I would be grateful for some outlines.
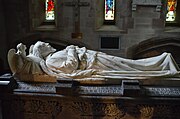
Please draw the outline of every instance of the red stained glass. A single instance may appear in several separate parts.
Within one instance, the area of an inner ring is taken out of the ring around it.
[[[54,4],[54,0],[46,0],[46,20],[54,20],[54,9],[55,5]]]
[[[176,14],[177,0],[168,0],[167,4],[167,8],[166,21],[175,21],[176,15]]]
[[[55,10],[54,9],[54,4],[53,0],[49,0],[47,3],[47,12]]]

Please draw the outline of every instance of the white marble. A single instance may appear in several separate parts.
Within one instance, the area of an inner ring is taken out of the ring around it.
[[[47,75],[51,77],[62,78],[72,78],[77,80],[108,79],[146,79],[154,77],[172,77],[179,76],[179,68],[170,53],[164,53],[158,56],[148,58],[144,59],[135,60],[127,59],[115,56],[109,55],[105,53],[100,52],[86,49],[85,47],[80,48],[77,46],[71,45],[62,50],[58,51],[49,45],[50,44],[39,41],[37,43],[31,46],[29,51],[29,55],[26,56],[25,51],[26,48],[22,49],[18,49],[16,53],[14,48],[9,51],[8,58],[11,69],[14,74],[18,73],[22,75],[25,74]],[[15,56],[17,61],[13,62]],[[22,43],[20,46],[25,47]]]

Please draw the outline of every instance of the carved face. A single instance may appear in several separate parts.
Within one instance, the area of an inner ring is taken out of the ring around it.
[[[57,50],[55,49],[51,46],[50,47],[49,43],[45,43],[45,42],[38,41],[34,46],[33,50],[35,51],[32,52],[37,52],[35,50],[37,50],[40,54],[38,55],[41,55],[44,59],[46,57],[51,53],[55,52]]]

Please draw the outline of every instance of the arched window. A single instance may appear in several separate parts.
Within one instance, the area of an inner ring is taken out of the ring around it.
[[[176,21],[177,5],[177,0],[168,0],[167,3],[167,8],[166,21],[168,22],[172,22]]]
[[[104,24],[115,24],[115,0],[105,0],[104,3]]]
[[[46,15],[45,19],[48,20],[55,20],[54,8],[55,4],[54,6],[54,0],[46,0],[45,3],[45,17]]]
[[[131,14],[132,12],[128,4],[129,4],[129,0],[95,0],[96,2],[95,7],[96,5],[95,16],[95,27],[97,31],[113,31],[118,32],[125,33],[129,27],[133,27],[127,22],[131,22],[132,20]],[[119,7],[119,6],[123,6],[124,7]]]
[[[29,5],[30,5],[29,8],[30,12],[31,30],[40,30],[44,31],[45,29],[45,31],[50,30],[56,30],[57,26],[57,17],[56,13],[57,7],[57,3],[56,1],[58,0],[30,0]]]

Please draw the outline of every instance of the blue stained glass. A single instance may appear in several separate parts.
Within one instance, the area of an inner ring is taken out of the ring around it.
[[[114,20],[114,12],[115,6],[114,8],[115,4],[115,0],[105,0],[105,20]]]

